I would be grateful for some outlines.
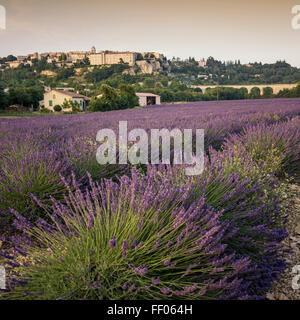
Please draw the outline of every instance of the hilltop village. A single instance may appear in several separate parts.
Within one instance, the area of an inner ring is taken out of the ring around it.
[[[118,109],[123,109],[156,104],[198,101],[252,99],[282,97],[300,97],[300,69],[292,66],[285,61],[280,61],[270,64],[263,64],[259,62],[243,64],[239,60],[231,61],[219,61],[211,57],[199,59],[192,57],[184,59],[174,57],[170,59],[163,54],[155,51],[141,52],[98,50],[94,47],[87,51],[82,51],[31,53],[26,55],[18,56],[9,55],[0,59],[0,111],[11,110],[42,110],[46,112],[106,111]]]
[[[7,61],[2,65],[8,68],[17,68],[22,64],[32,66],[34,61],[39,60],[39,61],[44,60],[49,64],[53,64],[57,67],[60,68],[64,66],[69,67],[83,63],[92,66],[96,66],[120,64],[128,64],[131,68],[135,67],[134,70],[127,71],[127,73],[136,74],[134,73],[150,74],[166,70],[170,71],[170,66],[166,58],[163,54],[156,52],[145,52],[139,53],[135,52],[131,52],[101,51],[97,52],[96,48],[92,47],[91,51],[81,51],[59,52],[32,53],[25,56],[18,56],[12,61]],[[45,72],[42,74],[51,76],[54,73],[49,72]]]

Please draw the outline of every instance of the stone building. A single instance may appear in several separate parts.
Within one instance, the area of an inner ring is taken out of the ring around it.
[[[204,58],[198,62],[198,65],[201,67],[205,68],[207,64],[207,62]]]
[[[9,68],[13,69],[18,68],[21,64],[23,62],[16,60],[14,61],[6,62],[6,64]]]
[[[96,49],[94,45],[91,50],[91,54],[96,54]]]
[[[88,56],[91,65],[102,65],[111,64],[128,63],[130,66],[134,66],[136,61],[136,53],[132,52],[98,52],[100,53],[91,54]]]
[[[67,55],[67,60],[70,61],[75,62],[84,60],[87,56],[88,54],[87,52],[77,51],[71,51],[73,52],[68,52]]]
[[[160,105],[161,103],[161,99],[159,95],[157,95],[150,93],[136,93],[139,99],[139,105],[142,106],[156,105]]]
[[[17,61],[22,62],[28,57],[25,56],[17,56]]]
[[[45,92],[44,97],[44,107],[48,109],[53,111],[54,110],[54,106],[58,105],[62,106],[63,105],[65,101],[71,101],[75,104],[77,102],[79,106],[81,111],[82,111],[86,110],[89,104],[90,98],[87,97],[83,95],[73,92],[62,90],[55,89],[48,92]],[[64,109],[64,111],[71,111],[71,108],[67,109]]]
[[[58,74],[57,73],[50,70],[44,70],[39,74],[44,75],[50,77],[54,77]]]

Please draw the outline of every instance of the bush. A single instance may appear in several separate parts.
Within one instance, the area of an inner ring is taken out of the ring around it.
[[[61,179],[61,175],[67,175],[67,170],[66,165],[59,160],[59,153],[55,150],[42,150],[36,146],[30,145],[23,142],[24,146],[18,146],[12,147],[0,161],[1,166],[0,173],[0,217],[4,225],[10,229],[12,228],[13,216],[10,209],[13,209],[24,215],[29,221],[33,222],[37,220],[40,216],[45,217],[45,213],[37,204],[32,197],[38,197],[40,201],[49,205],[51,197],[62,200],[67,190]]]
[[[255,163],[247,153],[234,154],[231,150],[227,153],[211,152],[210,162],[205,164],[203,175],[191,178],[192,187],[186,200],[188,206],[198,199],[204,197],[207,205],[222,213],[220,220],[227,224],[228,229],[222,236],[221,242],[226,245],[226,253],[235,253],[251,261],[248,272],[244,274],[244,288],[242,296],[246,296],[250,299],[262,298],[272,283],[285,268],[285,263],[281,257],[282,251],[281,242],[287,235],[283,227],[285,219],[281,207],[281,198],[278,197],[279,193],[277,182],[272,176],[260,173]],[[186,185],[187,177],[174,169],[173,178],[175,184]],[[272,189],[277,191],[271,192]]]
[[[225,150],[234,146],[239,150],[243,150],[249,153],[254,161],[258,164],[263,164],[265,170],[266,170],[270,173],[282,178],[287,174],[297,177],[299,174],[300,146],[300,128],[299,130],[300,121],[296,118],[294,120],[271,125],[260,124],[256,126],[251,126],[243,130],[243,133],[239,135],[232,135],[228,140],[224,148]]]
[[[90,103],[90,107],[89,110],[93,112],[97,112],[102,111],[100,112],[109,111],[113,110],[113,108],[111,104],[105,101],[101,98],[93,98]]]
[[[48,113],[46,114],[51,113],[51,110],[47,109],[49,108],[42,107],[40,110],[41,113]]]
[[[115,178],[122,175],[130,173],[130,166],[117,164],[113,165],[101,165],[98,163],[95,155],[97,151],[98,145],[94,140],[89,137],[78,137],[76,138],[70,139],[63,145],[64,153],[64,157],[72,167],[76,173],[77,178],[84,184],[88,182],[87,176],[87,172],[91,175],[92,179],[98,181],[103,178],[109,179],[110,178]]]
[[[76,113],[80,112],[80,108],[78,104],[77,106],[76,104],[72,106],[72,113],[76,114]]]
[[[103,299],[107,300],[164,299],[212,299],[225,296],[228,291],[235,297],[240,295],[240,275],[247,270],[248,259],[238,259],[234,254],[224,255],[225,246],[220,242],[226,230],[226,224],[220,222],[221,213],[208,206],[204,197],[200,197],[197,201],[188,207],[184,206],[184,200],[190,188],[186,183],[183,188],[174,186],[172,180],[153,171],[146,177],[133,172],[131,179],[125,176],[121,178],[119,184],[107,180],[99,185],[90,181],[90,190],[83,193],[78,189],[67,197],[67,206],[54,201],[51,216],[54,223],[54,228],[43,222],[32,230],[20,219],[28,233],[35,239],[39,239],[40,245],[30,248],[32,263],[20,269],[22,287],[12,279],[10,283],[11,291],[9,297],[15,299]],[[29,292],[29,296],[24,295],[24,291]]]
[[[92,99],[90,105],[90,111],[94,112],[99,111],[107,111],[125,109],[133,108],[138,105],[138,98],[135,93],[133,86],[121,84],[119,87],[118,91],[111,87],[107,85],[101,85],[101,92],[103,93],[102,97]]]
[[[55,105],[54,107],[54,111],[59,112],[63,111],[62,110],[62,107],[59,105]]]

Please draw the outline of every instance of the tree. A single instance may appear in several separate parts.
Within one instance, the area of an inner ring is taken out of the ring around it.
[[[44,99],[43,98],[44,90],[42,86],[36,86],[28,88],[27,87],[27,91],[30,97],[30,105],[28,106],[31,106],[35,108],[39,107],[39,102]]]
[[[120,84],[118,88],[121,93],[125,93],[132,96],[135,96],[135,91],[133,87],[129,85],[124,84]]]
[[[170,90],[165,90],[161,92],[161,102],[173,102],[174,100],[174,92]]]
[[[113,88],[105,84],[101,84],[100,91],[102,95],[100,98],[93,98],[90,103],[90,110],[94,112],[97,111],[108,111],[112,110],[117,109],[118,94],[117,93],[116,89]]]
[[[161,83],[164,87],[168,87],[169,82],[167,77],[165,76],[163,77],[162,78],[160,82],[161,82]]]
[[[10,56],[7,56],[6,60],[7,58],[7,61],[15,61],[18,59],[14,56],[12,55],[8,55]]]
[[[65,99],[62,105],[62,108],[65,109],[70,109],[68,108],[72,107],[69,102],[69,101]]]
[[[126,64],[114,64],[116,65],[112,65],[109,67],[105,66],[100,68],[94,68],[92,72],[88,72],[85,76],[85,78],[88,82],[92,82],[95,83],[103,81],[117,74],[122,74],[124,70],[131,68]]]
[[[60,70],[59,71],[56,77],[57,82],[58,81],[65,80],[67,80],[69,77],[74,76],[75,73],[73,68],[64,68]]]
[[[32,87],[22,87],[10,88],[9,91],[8,97],[8,101],[10,105],[15,104],[21,105],[26,107],[30,107],[37,108],[39,105],[39,100],[40,102],[43,98],[43,91],[44,91],[42,86],[36,86]]]
[[[296,88],[294,88],[290,91],[292,91],[292,96],[295,97],[300,97],[300,84],[298,84]]]
[[[291,91],[288,89],[283,89],[282,91],[281,89],[277,95],[278,98],[287,98],[291,97]]]
[[[141,53],[137,53],[136,61],[137,60],[143,60],[144,59]]]
[[[60,112],[62,111],[62,107],[59,105],[55,105],[53,109],[55,110],[53,111]]]
[[[120,109],[132,108],[138,105],[138,98],[136,95],[136,93],[133,87],[129,85],[121,84],[119,87],[119,92],[120,92],[118,100],[118,105],[122,108]]]
[[[248,96],[248,92],[247,88],[243,87],[239,89],[240,99],[247,99],[249,95]]]
[[[179,79],[176,78],[175,77],[171,83],[170,87],[175,91],[183,91],[188,89],[186,85],[181,83]]]
[[[70,100],[72,107],[72,112],[80,112],[80,106],[78,102],[76,100],[75,102],[71,101]]]
[[[67,60],[67,56],[64,52],[59,58],[59,61],[66,61]]]
[[[259,99],[261,96],[260,89],[257,87],[253,87],[250,92],[250,98],[253,99]]]
[[[30,105],[30,96],[28,92],[27,92],[25,88],[10,88],[9,91],[9,104],[11,105],[15,104],[29,107]]]
[[[93,112],[108,111],[109,109],[102,99],[100,98],[92,98],[90,102],[90,106],[89,109],[92,113]]]
[[[270,87],[266,87],[264,88],[263,89],[263,98],[272,98],[273,96],[273,89]]]
[[[145,79],[143,84],[145,84],[143,85],[147,88],[154,88],[155,86],[155,80],[152,78],[149,77]]]
[[[63,108],[61,109],[69,109],[71,108],[73,112],[80,112],[80,106],[78,102],[76,101],[69,100],[65,99],[61,107]],[[56,105],[54,108],[55,112],[56,110],[55,109]]]
[[[7,97],[7,96],[4,91],[4,89],[1,85],[0,87],[0,109],[2,110],[6,109],[8,100]]]
[[[99,98],[93,98],[90,103],[90,111],[94,112],[97,111],[106,111],[124,109],[132,108],[138,105],[138,98],[132,85],[120,84],[118,90],[115,89],[105,84],[103,84],[100,89],[102,96]]]
[[[90,59],[87,57],[83,59],[83,64],[86,65],[90,65]]]
[[[117,98],[117,93],[115,89],[105,84],[102,84],[100,88],[100,93],[101,91],[103,100],[113,105],[116,102]]]

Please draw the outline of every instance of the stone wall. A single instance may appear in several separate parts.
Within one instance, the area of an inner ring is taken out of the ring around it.
[[[266,84],[264,85],[221,85],[218,87],[229,87],[238,89],[242,88],[246,88],[248,91],[248,93],[250,93],[252,88],[256,87],[260,89],[262,95],[263,91],[263,88],[267,87],[271,87],[273,89],[273,93],[276,94],[280,93],[278,92],[284,89],[291,89],[296,87],[298,85],[296,84],[276,84],[268,85],[270,84]],[[190,86],[193,88],[199,88],[201,89],[203,93],[209,88],[215,88],[219,86],[212,85],[210,86]]]

